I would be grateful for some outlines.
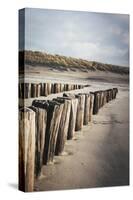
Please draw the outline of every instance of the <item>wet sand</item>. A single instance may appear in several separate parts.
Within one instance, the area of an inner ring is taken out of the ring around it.
[[[125,185],[129,185],[129,101],[129,93],[127,84],[119,86],[119,92],[116,99],[107,104],[99,111],[98,115],[93,116],[93,122],[87,126],[84,126],[81,132],[76,132],[74,139],[67,142],[65,146],[64,152],[62,156],[55,156],[54,164],[49,165],[43,167],[42,174],[39,180],[35,182],[35,191],[43,191],[52,190],[84,188],[113,186]],[[101,88],[102,84],[101,82],[101,86],[97,85],[94,89]],[[109,85],[104,85],[109,88]],[[115,85],[110,85],[111,88]]]

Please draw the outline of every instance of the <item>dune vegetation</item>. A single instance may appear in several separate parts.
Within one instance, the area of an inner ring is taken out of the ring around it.
[[[97,71],[103,71],[116,73],[121,74],[129,74],[129,68],[127,67],[120,66],[109,64],[102,63],[94,61],[89,61],[87,60],[64,56],[55,54],[55,55],[50,54],[37,51],[20,51],[19,54],[19,64],[21,71],[24,65],[24,60],[26,65],[37,66],[47,67],[52,68],[56,70],[63,71],[76,71],[74,72],[78,71],[76,70],[84,72]]]

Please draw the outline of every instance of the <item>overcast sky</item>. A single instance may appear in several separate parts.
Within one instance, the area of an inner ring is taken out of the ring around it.
[[[25,29],[25,48],[28,50],[37,50],[53,54],[58,54],[90,60],[93,60],[101,62],[127,66],[129,65],[129,16],[121,14],[110,14],[98,13],[82,12],[62,11],[38,9],[26,9],[25,20],[26,20]]]

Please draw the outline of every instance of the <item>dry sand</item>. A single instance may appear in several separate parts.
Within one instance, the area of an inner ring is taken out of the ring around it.
[[[93,122],[87,126],[84,126],[82,132],[76,132],[74,139],[67,142],[62,156],[55,156],[55,160],[53,164],[47,166],[43,166],[42,175],[38,181],[35,181],[35,191],[41,191],[54,190],[83,188],[111,186],[128,185],[129,183],[129,93],[128,76],[102,72],[92,72],[88,73],[76,72],[63,72],[51,71],[46,68],[34,68],[30,69],[25,78],[25,82],[58,82],[69,83],[88,84],[91,86],[80,90],[68,91],[72,93],[85,92],[107,89],[118,86],[119,92],[116,99],[107,104],[99,111],[98,115],[93,116]],[[39,97],[39,99],[51,99],[57,96],[62,96],[62,93],[49,95],[48,97]],[[25,100],[25,105],[30,106],[34,98]]]
[[[129,94],[128,85],[120,85],[119,88],[119,92],[117,98],[111,102],[107,104],[100,110],[98,114],[93,117],[93,122],[87,126],[85,126],[81,132],[76,132],[75,138],[72,140],[67,142],[65,146],[65,151],[64,155],[60,156],[55,156],[54,164],[49,165],[43,167],[42,176],[35,184],[35,190],[39,191],[82,188],[99,187],[126,185],[130,184],[129,183],[129,101]]]

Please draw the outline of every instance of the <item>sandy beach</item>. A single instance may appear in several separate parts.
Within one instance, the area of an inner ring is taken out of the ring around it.
[[[30,68],[30,70],[26,72],[25,82],[33,82],[37,83],[44,82],[52,82],[86,84],[90,86],[81,89],[68,91],[68,93],[87,93],[98,90],[105,90],[110,88],[117,87],[119,91],[116,99],[111,101],[102,108],[97,115],[93,115],[93,119],[91,123],[83,127],[82,131],[76,132],[73,139],[66,142],[63,154],[60,156],[55,156],[53,163],[43,166],[41,175],[39,179],[35,181],[35,191],[40,191],[72,189],[84,188],[101,187],[113,186],[128,185],[129,183],[129,79],[128,75],[117,74],[108,72],[99,72],[99,71],[87,73],[76,72],[66,73],[51,71],[47,68],[39,69],[41,68]],[[51,100],[56,97],[64,95],[62,93],[58,93],[56,94],[52,94],[46,97],[42,97],[25,99],[25,105],[29,107],[34,99],[42,99]],[[22,100],[20,98],[20,105]],[[22,78],[20,77],[20,83]]]
[[[54,163],[43,167],[42,174],[39,180],[35,182],[35,191],[45,191],[49,190],[70,189],[82,188],[103,187],[110,186],[129,185],[129,101],[129,90],[127,84],[119,84],[119,92],[117,98],[104,106],[99,112],[98,115],[94,115],[92,123],[87,126],[84,126],[82,131],[76,133],[74,139],[67,141],[65,147],[64,152],[62,156],[55,156]],[[114,84],[95,84],[89,88],[90,90],[95,89],[106,87],[117,86]]]

